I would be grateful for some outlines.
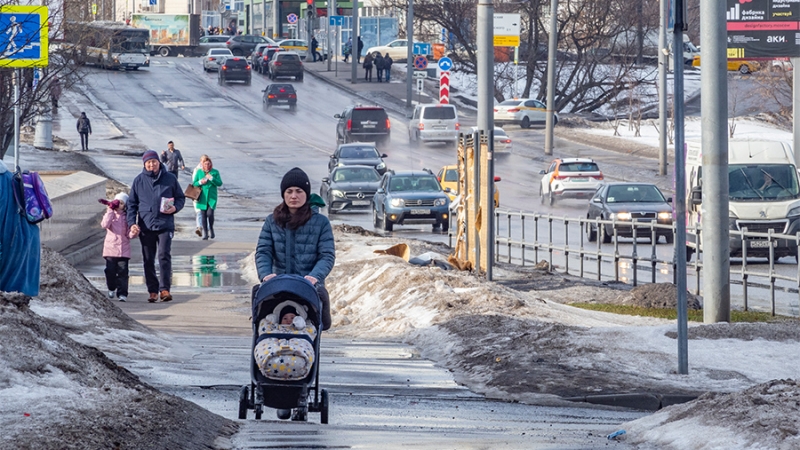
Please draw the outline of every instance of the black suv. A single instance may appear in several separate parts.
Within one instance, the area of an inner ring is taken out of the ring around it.
[[[297,93],[292,84],[270,84],[261,92],[264,92],[263,101],[264,109],[268,109],[272,106],[289,106],[290,110],[294,111],[296,109],[297,99]]]
[[[269,61],[269,77],[274,80],[280,77],[294,77],[298,81],[302,81],[304,74],[303,64],[298,53],[294,52],[282,51],[273,54],[273,56]]]
[[[259,72],[265,75],[269,75],[270,71],[269,64],[270,61],[274,56],[276,52],[285,51],[283,48],[270,46],[265,49],[262,53],[262,56],[259,60],[258,68]]]
[[[274,41],[271,41],[261,36],[251,35],[238,35],[236,36],[231,36],[226,43],[227,46],[235,56],[241,56],[250,55],[258,44],[274,44]]]
[[[339,120],[336,127],[337,139],[337,143],[362,142],[375,142],[379,146],[385,146],[389,144],[390,138],[390,120],[384,108],[377,106],[350,106],[343,113],[333,116]]]
[[[218,73],[219,73],[219,84],[223,85],[229,81],[244,81],[245,85],[250,85],[251,81],[251,65],[243,58],[235,57],[231,58],[229,57],[221,63]]]

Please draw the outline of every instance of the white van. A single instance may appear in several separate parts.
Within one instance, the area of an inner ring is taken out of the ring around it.
[[[800,230],[800,187],[798,183],[798,174],[791,145],[785,142],[773,141],[731,139],[729,143],[728,173],[729,181],[729,208],[730,256],[742,256],[742,241],[737,232],[745,228],[750,232],[783,234],[794,235]],[[686,175],[687,235],[687,260],[696,251],[694,227],[701,225],[703,210],[702,203],[715,200],[702,193],[702,150],[699,142],[687,142]],[[757,257],[769,257],[769,243],[766,239],[747,238],[747,255]],[[797,256],[797,244],[795,240],[778,239],[774,245],[775,259],[785,256]]]
[[[423,142],[444,142],[453,144],[457,143],[460,127],[458,115],[455,105],[449,104],[423,104],[416,107],[410,119],[409,126],[409,141],[413,145]]]

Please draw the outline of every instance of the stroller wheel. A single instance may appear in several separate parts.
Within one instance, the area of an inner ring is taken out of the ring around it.
[[[321,415],[320,420],[321,424],[328,424],[329,416],[329,397],[327,389],[322,389],[321,394],[320,409]]]
[[[292,413],[291,409],[277,409],[277,418],[281,420],[286,420],[290,418],[292,414]]]
[[[239,396],[239,403],[238,418],[242,420],[246,419],[249,404],[248,397],[249,396],[248,391],[248,386],[243,386],[240,391]]]
[[[298,408],[296,409],[295,409],[291,419],[293,421],[300,421],[304,422],[307,421],[307,409],[305,408]]]
[[[262,405],[258,404],[254,406],[255,414],[255,419],[257,420],[261,420],[262,416]]]

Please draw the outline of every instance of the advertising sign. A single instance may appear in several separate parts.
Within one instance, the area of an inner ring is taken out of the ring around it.
[[[738,0],[726,0],[728,9],[726,13],[727,27],[727,51],[729,59],[748,59],[753,60],[792,57],[800,57],[800,0],[753,0],[745,2]]]
[[[43,6],[26,6],[9,5],[0,7],[0,56],[0,67],[11,68],[44,67],[48,66],[48,8]]]
[[[132,17],[131,25],[137,28],[142,28],[150,30],[150,45],[153,46],[163,45],[168,46],[187,46],[191,45],[190,26],[190,15],[186,14],[175,15],[163,14],[134,14]]]

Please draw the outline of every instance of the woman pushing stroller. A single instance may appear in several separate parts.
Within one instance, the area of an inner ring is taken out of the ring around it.
[[[331,325],[330,300],[324,282],[334,265],[335,259],[335,248],[332,230],[329,220],[312,207],[310,182],[306,173],[298,168],[293,168],[284,175],[280,186],[283,200],[266,219],[259,237],[255,257],[259,280],[265,282],[280,274],[292,274],[302,276],[315,287],[322,303],[322,330],[328,330]]]

